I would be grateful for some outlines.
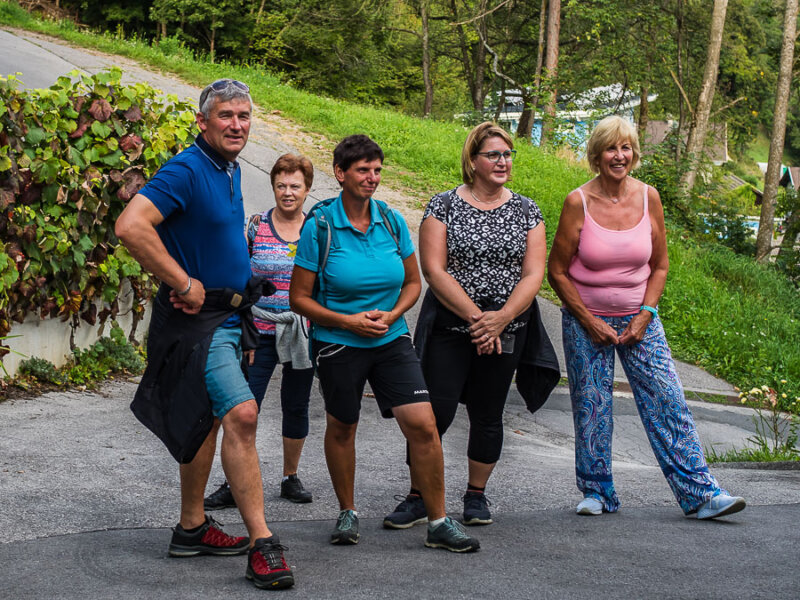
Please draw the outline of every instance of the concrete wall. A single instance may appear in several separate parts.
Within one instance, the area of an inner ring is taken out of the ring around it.
[[[3,365],[10,375],[15,375],[20,363],[30,357],[44,358],[50,361],[57,367],[64,365],[72,353],[70,347],[71,326],[69,321],[64,323],[58,318],[40,319],[35,313],[27,317],[24,323],[13,325],[8,336],[20,336],[4,342],[12,351],[2,358]],[[82,320],[74,333],[75,344],[82,349],[88,348],[100,337],[109,335],[113,323],[109,318],[102,329],[99,324],[92,326]],[[120,308],[116,321],[128,335],[133,322],[132,315],[133,293],[126,281],[122,287],[119,300]],[[136,338],[140,343],[144,340],[150,317],[150,307],[148,306],[143,320],[139,322],[136,332]],[[103,308],[98,302],[98,311]]]

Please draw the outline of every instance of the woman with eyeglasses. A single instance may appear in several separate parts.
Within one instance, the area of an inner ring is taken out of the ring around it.
[[[535,202],[508,189],[515,152],[509,133],[491,122],[481,123],[468,134],[461,156],[463,184],[434,196],[425,209],[419,235],[422,272],[430,287],[421,315],[433,313],[432,328],[418,325],[415,338],[440,436],[444,435],[455,416],[459,403],[465,404],[470,423],[468,451],[468,479],[464,501],[464,524],[483,525],[493,522],[484,490],[501,453],[503,441],[503,412],[510,385],[522,353],[531,308],[544,276],[546,241],[542,214]],[[405,528],[426,519],[425,508],[412,476],[410,493],[384,521],[385,528]]]

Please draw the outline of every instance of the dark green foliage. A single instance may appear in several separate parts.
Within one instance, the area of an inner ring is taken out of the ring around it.
[[[85,385],[104,380],[110,375],[121,373],[139,374],[144,370],[145,364],[142,355],[126,340],[125,335],[121,328],[114,326],[109,337],[102,337],[89,348],[84,350],[78,349],[74,350],[72,360],[64,369],[67,375],[69,382],[78,385]]]
[[[128,342],[122,329],[115,323],[109,336],[101,338],[86,350],[75,349],[70,361],[59,370],[48,360],[36,357],[25,360],[19,366],[18,375],[35,379],[39,382],[57,385],[75,385],[90,386],[104,380],[110,375],[119,374],[139,374],[144,370],[145,362],[141,353]]]
[[[52,362],[42,358],[34,357],[25,360],[20,363],[18,370],[18,375],[27,376],[31,377],[43,383],[49,383],[57,385],[63,385],[66,381],[66,377],[56,369]]]

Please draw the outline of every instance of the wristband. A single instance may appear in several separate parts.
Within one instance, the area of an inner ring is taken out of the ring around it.
[[[643,305],[641,306],[640,307],[640,311],[645,310],[651,313],[653,317],[657,317],[658,315],[658,309],[647,305]]]
[[[189,277],[187,286],[186,287],[183,291],[176,291],[177,296],[184,296],[188,294],[191,289],[192,285],[192,282],[191,277]]]

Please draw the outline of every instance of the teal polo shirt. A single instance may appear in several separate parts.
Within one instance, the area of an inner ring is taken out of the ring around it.
[[[390,311],[397,302],[405,276],[403,261],[414,253],[414,247],[406,222],[398,212],[394,211],[398,225],[399,250],[373,199],[370,200],[370,224],[365,234],[352,226],[345,212],[340,194],[330,207],[332,227],[335,231],[336,244],[332,244],[325,269],[326,308],[341,314],[352,314],[373,310]],[[349,346],[367,348],[380,346],[390,342],[409,331],[404,318],[400,318],[379,338],[362,337],[343,329],[314,325],[313,338],[323,342],[343,344]],[[316,222],[312,216],[303,228],[296,252],[295,264],[314,273],[318,272],[319,251]]]

